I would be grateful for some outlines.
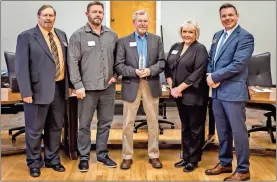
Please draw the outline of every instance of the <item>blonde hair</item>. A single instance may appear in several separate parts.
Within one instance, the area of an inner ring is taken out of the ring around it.
[[[187,25],[191,26],[195,29],[196,39],[197,40],[199,39],[200,33],[200,27],[198,22],[194,20],[186,20],[180,27],[179,32],[180,36],[182,35],[182,31],[185,26]]]
[[[134,22],[137,18],[137,15],[142,15],[146,14],[148,18],[148,21],[150,19],[149,15],[146,10],[137,10],[133,15],[133,20]]]

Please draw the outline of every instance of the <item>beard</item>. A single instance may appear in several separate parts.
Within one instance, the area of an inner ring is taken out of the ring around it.
[[[97,26],[101,25],[101,24],[103,20],[104,19],[98,18],[91,19],[93,18],[88,18],[89,21],[92,25]]]

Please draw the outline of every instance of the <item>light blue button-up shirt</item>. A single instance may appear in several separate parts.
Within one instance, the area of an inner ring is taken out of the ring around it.
[[[143,37],[141,36],[136,32],[135,33],[136,42],[137,46],[137,49],[139,57],[142,56],[144,56],[144,60],[143,67],[146,68],[147,66],[147,34],[148,36],[147,32]]]

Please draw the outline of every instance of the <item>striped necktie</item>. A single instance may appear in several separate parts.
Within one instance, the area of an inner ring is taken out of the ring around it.
[[[58,50],[55,42],[53,38],[55,36],[51,33],[53,32],[50,32],[48,33],[49,37],[50,45],[52,56],[53,54],[54,61],[56,65],[56,72],[55,77],[56,79],[59,78],[60,74],[60,63],[59,59]]]

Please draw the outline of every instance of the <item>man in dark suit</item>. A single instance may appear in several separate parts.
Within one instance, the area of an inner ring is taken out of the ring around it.
[[[212,45],[210,50],[207,81],[208,85],[212,87],[213,109],[220,144],[219,159],[220,161],[214,168],[206,170],[206,175],[216,175],[222,173],[232,173],[232,161],[233,157],[232,153],[233,147],[233,139],[234,139],[237,162],[237,167],[234,173],[230,176],[224,179],[230,181],[241,181],[250,179],[249,166],[249,157],[250,153],[249,149],[248,132],[245,124],[246,118],[245,103],[249,98],[247,82],[248,74],[247,65],[249,62],[254,49],[254,39],[252,35],[238,25],[238,19],[239,17],[236,8],[232,5],[227,3],[221,6],[219,11],[224,30],[217,32],[214,36]]]
[[[122,38],[118,41],[115,67],[116,71],[122,76],[122,98],[124,101],[123,120],[123,155],[122,153],[123,160],[121,164],[121,169],[129,169],[132,163],[133,147],[133,130],[135,119],[141,100],[142,99],[144,110],[146,114],[148,127],[148,149],[149,161],[154,168],[161,168],[162,164],[159,159],[159,136],[158,113],[159,96],[161,96],[161,86],[159,78],[159,74],[164,70],[165,64],[165,59],[163,46],[160,37],[147,32],[149,21],[149,17],[147,12],[143,10],[139,10],[134,13],[133,22],[136,29],[132,34]]]
[[[69,82],[66,63],[67,39],[66,34],[62,31],[53,27],[56,17],[56,13],[52,6],[48,5],[43,5],[38,11],[38,25],[31,29],[24,31],[18,36],[16,50],[16,73],[21,95],[23,99],[24,103],[26,138],[27,164],[30,169],[30,175],[34,177],[40,176],[40,168],[45,164],[45,166],[59,172],[65,171],[65,167],[61,164],[58,152],[60,143],[65,111],[65,102],[69,95]],[[41,155],[41,145],[42,131],[44,131],[43,139],[44,141],[44,162]]]

